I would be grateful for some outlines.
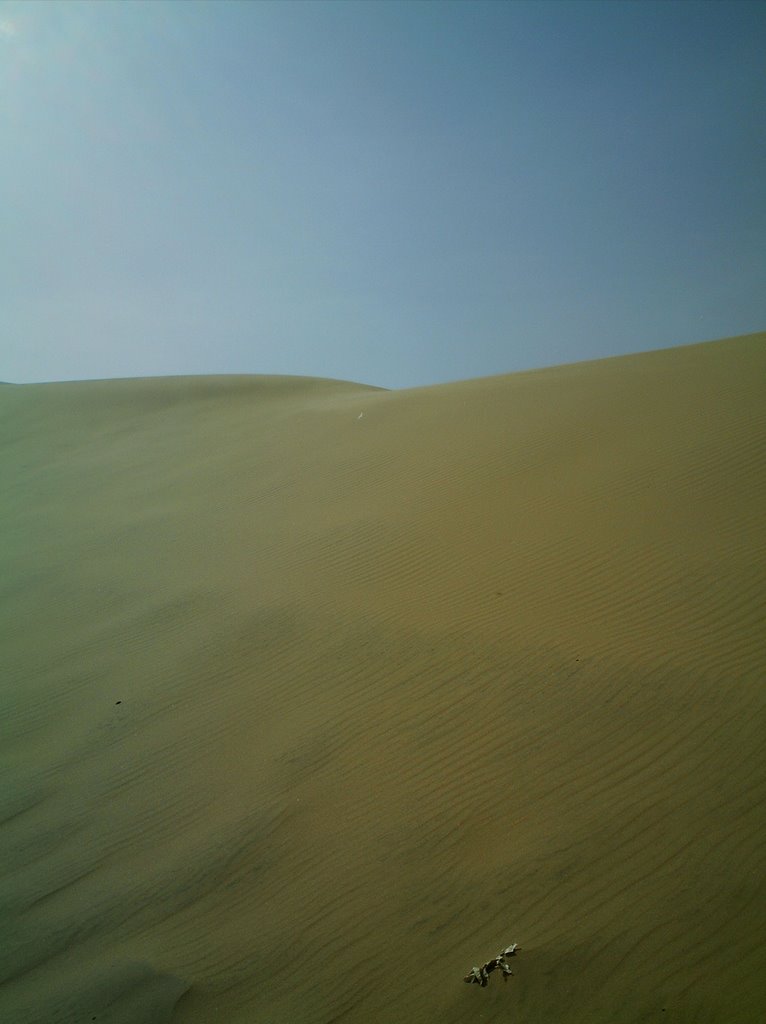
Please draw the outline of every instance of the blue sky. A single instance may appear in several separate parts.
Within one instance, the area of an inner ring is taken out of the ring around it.
[[[208,373],[284,373],[341,378],[394,387],[428,384],[686,343],[766,329],[766,5],[759,3],[565,3],[185,2],[73,3],[0,3],[0,379],[20,381]]]

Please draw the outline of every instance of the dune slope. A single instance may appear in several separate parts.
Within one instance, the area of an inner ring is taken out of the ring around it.
[[[766,1010],[765,840],[766,334],[659,352],[402,392],[300,378],[194,378],[9,386],[0,389],[0,463],[3,542],[0,569],[0,1019],[11,1024],[210,1024],[328,1024],[332,1022],[590,1024],[655,1021],[757,1024]],[[512,941],[522,947],[507,985],[494,975],[486,989],[462,984],[462,975]]]

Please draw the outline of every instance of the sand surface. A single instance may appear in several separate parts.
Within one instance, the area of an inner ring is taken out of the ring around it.
[[[766,1018],[766,335],[762,335],[527,373],[396,392],[310,378],[216,377],[2,386],[0,390],[0,930],[0,1020],[5,1024],[332,1024],[492,1024],[762,1023]],[[463,974],[513,941],[522,947],[507,985],[495,974],[486,989],[463,984]]]

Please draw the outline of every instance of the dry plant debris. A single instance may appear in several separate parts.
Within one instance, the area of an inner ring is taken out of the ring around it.
[[[515,943],[503,949],[496,957],[486,962],[482,967],[472,967],[470,973],[463,978],[465,982],[471,984],[477,984],[483,987],[487,986],[490,974],[497,969],[501,970],[504,982],[513,973],[507,960],[515,955],[520,947]]]

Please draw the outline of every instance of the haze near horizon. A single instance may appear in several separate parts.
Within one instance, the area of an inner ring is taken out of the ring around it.
[[[754,332],[766,324],[766,151],[763,145],[765,7],[761,4],[536,4],[10,3],[0,6],[0,189],[4,195],[0,268],[1,379],[19,382],[181,374],[295,374],[402,387],[472,378]]]

